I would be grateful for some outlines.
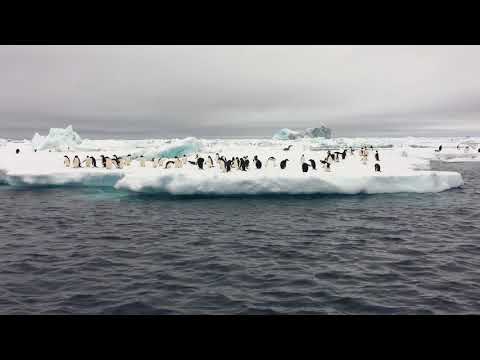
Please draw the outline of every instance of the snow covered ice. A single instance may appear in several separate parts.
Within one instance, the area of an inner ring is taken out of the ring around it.
[[[337,138],[333,139],[317,138],[298,138],[294,140],[262,139],[221,139],[211,140],[191,138],[178,139],[124,140],[93,140],[83,139],[69,126],[67,129],[52,129],[46,138],[36,134],[32,141],[14,142],[0,141],[0,183],[12,186],[92,186],[147,193],[164,193],[176,195],[307,194],[368,194],[406,192],[422,193],[443,191],[463,185],[462,175],[456,172],[429,171],[430,160],[451,161],[480,161],[480,154],[474,144],[479,139],[471,139],[469,152],[456,148],[466,138]],[[248,156],[251,162],[249,170],[245,172],[235,169],[227,173],[222,172],[217,164],[203,170],[187,162],[182,168],[153,168],[152,158],[173,158],[177,156],[187,155],[189,161],[194,161],[196,154],[206,159],[210,155],[215,160],[216,153],[227,158]],[[87,156],[94,156],[101,168],[100,154],[111,157],[115,154],[121,157],[131,154],[135,159],[131,165],[122,169],[88,168],[68,168],[63,165],[64,154],[72,159],[77,154],[83,162]],[[331,171],[327,172],[318,161],[326,157],[327,150],[338,151],[351,146],[357,148],[353,156],[348,149],[346,159],[331,163]],[[374,171],[375,151],[369,150],[368,162],[364,163],[360,159],[358,147],[372,145],[380,154],[381,173]],[[307,160],[314,159],[317,165],[317,170],[310,169],[306,174],[301,171],[301,155]],[[257,170],[251,161],[256,154],[262,162],[262,168]],[[276,166],[267,166],[267,159],[271,156],[276,157]],[[290,159],[285,170],[279,169],[280,160]],[[144,156],[146,167],[140,167],[139,156]],[[439,144],[443,144],[443,152],[434,152]],[[293,145],[289,151],[283,151],[289,145]],[[14,153],[18,147],[20,154]]]

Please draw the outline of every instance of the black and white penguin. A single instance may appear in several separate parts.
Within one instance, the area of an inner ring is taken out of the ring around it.
[[[66,167],[70,167],[71,163],[69,157],[65,155],[64,158],[64,164]]]
[[[375,154],[375,157],[376,161],[380,161],[379,156],[378,149]]]
[[[249,162],[248,156],[245,160],[245,169],[248,170],[250,161]]]
[[[344,160],[346,158],[347,154],[347,150],[345,148],[341,155],[342,156],[342,160]]]
[[[200,156],[197,160],[197,164],[199,168],[199,169],[203,170],[203,165],[205,160],[202,158]]]
[[[90,157],[92,165],[93,168],[97,168],[96,160],[93,156],[91,157]]]
[[[280,162],[280,167],[281,169],[285,169],[288,161],[289,161],[289,159],[285,159]]]
[[[73,168],[81,168],[81,162],[78,156],[75,156],[73,162]]]
[[[239,161],[239,169],[242,171],[246,171],[245,166],[245,160],[242,158],[240,158]]]
[[[89,168],[91,167],[92,163],[92,162],[89,156],[88,155],[84,161],[86,167]]]
[[[256,159],[255,164],[255,165],[257,169],[261,169],[262,165],[262,162],[260,160]]]
[[[381,172],[381,168],[379,164],[377,162],[375,165],[375,172]]]
[[[308,172],[309,165],[307,163],[303,163],[302,166],[302,170],[304,173]]]
[[[316,164],[314,160],[313,159],[309,159],[309,160],[311,164],[312,169],[315,170],[316,170]]]
[[[443,147],[441,144],[438,149],[439,150],[435,150],[435,152],[441,152],[443,148]]]
[[[268,164],[272,164],[271,165],[271,167],[275,167],[275,164],[276,158],[272,156],[273,157],[269,157],[267,160],[266,167],[269,167],[270,165]]]
[[[106,157],[104,155],[100,155],[101,157],[102,167],[104,167],[105,169],[106,165]]]
[[[208,157],[207,163],[210,168],[214,167],[213,159],[212,159],[210,155]]]
[[[16,154],[19,154],[20,153],[20,149],[16,149]]]
[[[168,161],[167,160],[165,167],[165,169],[173,168],[175,164],[175,161],[170,161],[172,160]]]
[[[283,149],[283,151],[289,151],[290,149],[293,145],[289,145],[288,147]]]
[[[231,160],[227,160],[225,163],[225,168],[226,172],[230,172],[231,170],[232,165],[232,161]]]

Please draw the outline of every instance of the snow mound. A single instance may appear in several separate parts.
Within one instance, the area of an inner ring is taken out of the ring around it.
[[[293,140],[305,138],[321,138],[330,139],[332,135],[332,130],[323,125],[315,128],[308,128],[304,130],[300,131],[293,130],[286,128],[280,130],[272,136],[274,140]]]
[[[31,143],[34,148],[40,150],[50,150],[65,151],[69,148],[74,148],[82,143],[82,139],[73,129],[72,125],[69,125],[66,129],[58,128],[51,128],[47,136],[42,136],[36,133],[32,139]]]

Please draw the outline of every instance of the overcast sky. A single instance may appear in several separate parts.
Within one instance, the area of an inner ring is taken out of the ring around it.
[[[46,132],[51,127],[65,127],[71,123],[83,137],[100,138],[134,138],[180,136],[271,136],[277,129],[315,127],[322,123],[332,128],[335,136],[395,136],[410,135],[433,136],[480,135],[480,46],[0,46],[0,138],[30,138],[35,131]]]

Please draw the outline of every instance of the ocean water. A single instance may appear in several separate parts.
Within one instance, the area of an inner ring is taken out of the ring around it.
[[[466,183],[463,187],[439,193],[419,194],[201,197],[178,197],[134,194],[99,188],[50,187],[40,188],[14,188],[0,185],[0,314],[466,314],[480,314],[480,163],[471,163],[433,163],[433,170],[460,171]]]

